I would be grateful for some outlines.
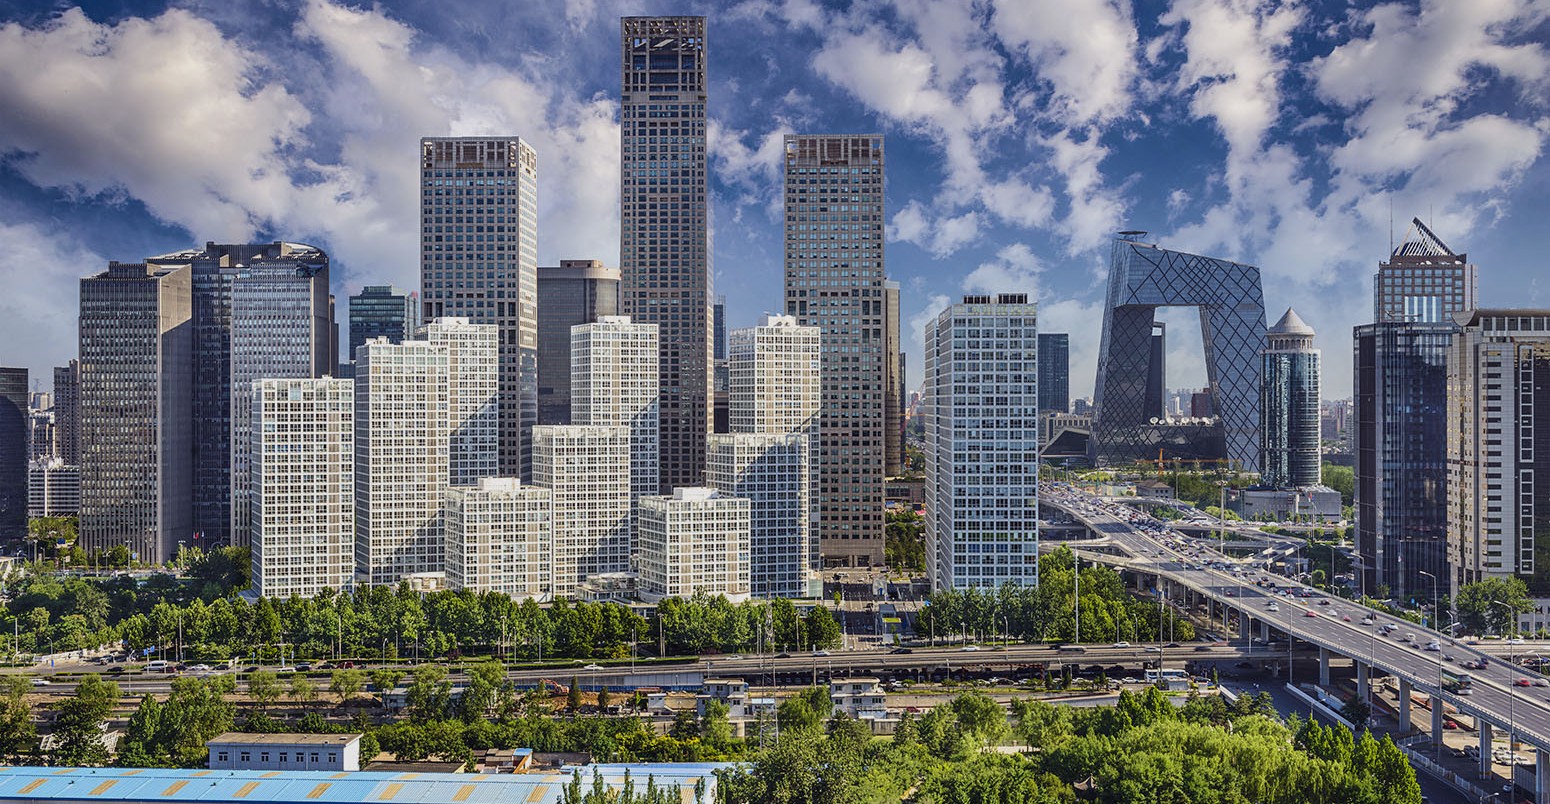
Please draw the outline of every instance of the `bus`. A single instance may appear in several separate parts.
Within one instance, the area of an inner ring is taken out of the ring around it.
[[[1145,670],[1144,678],[1147,683],[1155,683],[1159,681],[1186,681],[1188,677],[1187,673],[1181,669],[1152,669],[1150,668]]]
[[[1446,691],[1458,695],[1468,695],[1472,693],[1472,679],[1468,674],[1445,671],[1442,674],[1442,688]]]

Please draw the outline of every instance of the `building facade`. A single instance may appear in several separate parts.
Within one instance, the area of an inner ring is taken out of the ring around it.
[[[1007,584],[1033,586],[1038,581],[1038,470],[1040,450],[1037,405],[1038,353],[1036,308],[1024,293],[967,297],[943,310],[925,330],[926,541],[928,575],[934,589],[995,588]]]
[[[786,312],[804,325],[819,327],[822,333],[822,404],[818,456],[819,545],[825,565],[874,566],[883,564],[885,471],[888,467],[886,429],[894,420],[887,410],[887,294],[883,242],[885,156],[881,135],[788,135],[785,140],[784,170]]]
[[[445,349],[448,378],[448,484],[452,486],[476,485],[481,478],[499,475],[499,328],[493,324],[475,324],[465,318],[448,316],[436,319],[423,328],[427,343]]]
[[[885,477],[894,477],[903,473],[905,460],[906,391],[906,357],[902,349],[900,329],[901,325],[900,286],[897,281],[886,279],[883,283],[884,299],[884,379],[885,443]]]
[[[76,516],[80,507],[80,467],[67,465],[56,458],[35,463],[28,468],[28,482],[29,492],[28,517]]]
[[[630,435],[630,469],[632,506],[640,497],[655,494],[659,482],[660,404],[661,385],[658,370],[659,348],[658,325],[634,323],[626,316],[608,316],[598,321],[573,327],[571,333],[571,373],[572,421],[578,425],[627,427]]]
[[[619,269],[605,266],[601,260],[562,260],[558,266],[540,266],[537,271],[539,360],[538,417],[539,424],[571,424],[571,327],[619,314]]]
[[[446,503],[446,570],[449,589],[506,595],[515,599],[547,600],[550,583],[553,542],[553,492],[547,488],[522,485],[518,478],[481,478],[476,486],[448,488]]]
[[[1068,414],[1070,406],[1069,377],[1069,335],[1065,333],[1039,333],[1038,338],[1039,391],[1038,409],[1041,414],[1052,412],[1060,414]]]
[[[1261,436],[1261,476],[1263,485],[1275,489],[1312,487],[1319,483],[1322,461],[1319,421],[1321,354],[1313,345],[1315,333],[1290,307],[1280,320],[1267,333],[1267,345],[1262,353]]]
[[[1448,559],[1453,570],[1451,594],[1463,585],[1491,578],[1518,577],[1526,583],[1531,597],[1550,598],[1550,392],[1550,309],[1483,309],[1454,314],[1460,329],[1449,351],[1447,383],[1447,420],[1450,424],[1447,439],[1447,485]]]
[[[251,382],[250,504],[252,590],[255,595],[278,599],[314,597],[326,589],[345,589],[351,585],[355,571],[354,382],[342,379],[276,378]]]
[[[1462,254],[1456,254],[1416,217],[1401,244],[1394,249],[1388,261],[1380,263],[1374,278],[1374,322],[1451,323],[1453,314],[1475,309],[1478,296],[1478,269]]]
[[[28,370],[24,368],[0,368],[0,538],[20,538],[26,534],[29,502],[28,468],[30,461],[29,436],[32,430],[28,382]]]
[[[357,584],[394,585],[410,576],[443,572],[444,525],[442,508],[449,475],[449,382],[447,347],[419,340],[392,344],[384,340],[369,341],[357,351],[355,385],[355,555]]]
[[[359,293],[349,297],[349,341],[346,362],[353,361],[356,350],[369,340],[384,338],[390,343],[397,343],[413,338],[420,326],[420,303],[418,295],[389,285],[367,285]]]
[[[750,587],[750,500],[725,494],[709,488],[679,488],[671,495],[645,497],[641,501],[639,528],[639,588],[642,599],[652,602],[667,597],[689,598],[700,591],[710,595],[724,595],[733,602],[748,599]]]
[[[422,319],[427,322],[444,317],[463,317],[476,324],[495,324],[499,329],[499,471],[502,476],[530,477],[531,427],[537,423],[537,153],[519,137],[422,138],[421,142],[421,281]]]
[[[707,480],[718,492],[748,500],[750,537],[749,592],[758,598],[806,598],[822,593],[812,524],[811,473],[811,440],[801,432],[788,434],[754,433],[712,434],[708,444]]]
[[[1122,236],[1114,240],[1097,372],[1090,454],[1096,465],[1125,465],[1159,456],[1187,459],[1227,459],[1237,470],[1258,471],[1261,371],[1259,353],[1266,327],[1260,272],[1258,267],[1164,249]],[[1212,395],[1213,419],[1203,425],[1184,428],[1166,423],[1162,360],[1165,351],[1157,340],[1155,316],[1158,307],[1198,307],[1204,334],[1207,376]]]
[[[192,416],[192,269],[188,266],[113,263],[105,271],[81,280],[79,325],[81,502],[79,543],[90,552],[123,544],[137,560],[148,563],[166,562],[176,553],[179,542],[192,539]]]
[[[73,358],[67,365],[53,368],[54,386],[54,413],[56,448],[56,456],[66,465],[78,466],[80,457],[79,446],[79,362]]]
[[[553,595],[571,597],[588,577],[602,574],[629,572],[632,568],[630,428],[622,426],[546,425],[534,428],[534,484],[549,489],[553,496]]]
[[[707,178],[706,18],[672,15],[668,17],[624,17],[621,21],[622,94],[621,103],[622,182],[621,189],[621,312],[637,323],[659,326],[661,452],[659,493],[666,493],[676,486],[699,486],[703,474],[706,437],[712,428],[712,349]]]
[[[361,734],[301,734],[287,733],[275,734],[228,732],[212,738],[208,743],[208,766],[210,770],[317,771],[347,772],[360,770],[360,748]]]

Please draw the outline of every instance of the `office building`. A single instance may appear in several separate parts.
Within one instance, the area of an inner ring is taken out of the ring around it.
[[[1189,401],[1188,416],[1198,418],[1207,418],[1214,415],[1211,403],[1211,393],[1207,389],[1189,393]]]
[[[709,488],[679,488],[671,495],[644,497],[640,504],[639,535],[639,588],[642,599],[653,602],[665,597],[689,598],[697,593],[724,595],[733,603],[748,599],[750,587],[750,500],[725,494]]]
[[[0,368],[0,538],[20,538],[26,534],[29,490],[28,469],[30,460],[29,437],[31,426],[31,415],[29,403],[28,372],[27,368]]]
[[[1452,315],[1477,308],[1478,272],[1476,266],[1468,262],[1466,255],[1453,253],[1420,219],[1414,218],[1400,246],[1394,249],[1388,261],[1380,263],[1374,278],[1374,322],[1452,323]]]
[[[56,446],[55,455],[66,465],[79,465],[79,362],[73,359],[65,366],[53,368],[54,386],[54,417]]]
[[[1159,248],[1122,235],[1114,239],[1097,372],[1090,456],[1095,464],[1116,466],[1163,458],[1227,460],[1235,469],[1258,471],[1261,371],[1259,352],[1265,334],[1265,315],[1259,268],[1249,265]],[[1164,344],[1155,319],[1157,307],[1197,307],[1207,341],[1203,346],[1214,415],[1210,421],[1182,423],[1165,418]]]
[[[659,465],[660,385],[657,361],[659,356],[658,325],[634,323],[626,316],[607,316],[598,321],[573,327],[571,338],[571,368],[572,420],[576,425],[628,427],[630,444],[630,481],[632,505],[642,496],[655,494],[660,478]]]
[[[729,389],[729,369],[727,361],[726,301],[724,296],[718,296],[712,308],[712,348],[713,433],[730,433]]]
[[[237,545],[248,544],[254,519],[250,506],[249,462],[252,455],[252,422],[253,383],[260,379],[320,378],[331,375],[337,367],[337,345],[329,286],[329,266],[321,252],[306,246],[306,252],[292,246],[292,252],[276,257],[260,256],[233,267],[229,287],[230,350],[225,362],[229,365],[230,404],[230,541]],[[208,536],[196,528],[196,539]]]
[[[1321,458],[1319,425],[1320,383],[1320,351],[1313,347],[1315,332],[1290,307],[1280,320],[1267,331],[1267,347],[1262,351],[1261,440],[1261,477],[1263,485],[1273,489],[1290,489],[1316,486],[1320,482]]]
[[[420,302],[417,294],[402,290],[391,285],[369,285],[363,287],[360,293],[349,296],[349,343],[345,362],[353,361],[356,350],[369,340],[384,338],[390,343],[399,343],[414,337],[420,326]]]
[[[885,477],[894,477],[903,473],[905,458],[905,382],[906,362],[900,339],[901,314],[899,297],[900,291],[899,282],[886,279],[883,283],[884,297],[884,353]]]
[[[449,386],[447,346],[412,340],[393,345],[384,340],[369,341],[357,351],[355,385],[355,542],[356,582],[391,586],[414,575],[442,573],[444,536],[442,510],[449,474]]]
[[[79,512],[80,504],[80,467],[63,464],[57,457],[33,463],[28,469],[28,517],[76,516]]]
[[[192,267],[111,263],[105,271],[81,280],[79,325],[81,504],[79,530],[81,546],[92,552],[123,544],[139,562],[160,563],[172,558],[181,542],[192,538],[192,326]]]
[[[342,379],[274,378],[251,381],[250,489],[252,594],[278,599],[315,597],[324,590],[350,587],[355,567],[354,382]]]
[[[801,598],[818,596],[822,592],[813,532],[811,489],[811,441],[807,435],[799,432],[790,434],[758,433],[711,434],[708,443],[707,479],[711,487],[724,494],[745,499],[749,502],[749,592],[759,598]]]
[[[1353,332],[1354,400],[1352,415],[1355,487],[1354,499],[1356,544],[1363,566],[1362,588],[1370,592],[1384,587],[1398,599],[1429,593],[1431,581],[1421,571],[1446,578],[1445,547],[1447,532],[1447,358],[1456,327],[1453,323],[1391,322],[1357,326]]]
[[[1147,369],[1147,376],[1143,409],[1148,417],[1166,417],[1166,324],[1155,321],[1152,326],[1153,331],[1150,343],[1150,353]]]
[[[1025,294],[1004,293],[994,296],[965,296],[962,302],[945,308],[925,330],[926,551],[928,573],[933,589],[996,588],[1006,584],[1032,586],[1038,583],[1038,472],[1040,451],[1037,408],[1038,350],[1036,307]]]
[[[883,247],[884,148],[881,135],[788,135],[785,140],[785,310],[802,324],[819,327],[822,333],[822,412],[820,430],[818,489],[820,551],[825,565],[876,566],[883,563],[884,535],[883,510],[887,439],[885,431],[892,420],[887,410],[887,294]]]
[[[1070,407],[1069,376],[1069,335],[1065,333],[1039,333],[1038,338],[1038,364],[1039,368],[1038,389],[1038,409],[1041,414],[1052,412],[1060,414],[1068,414]]]
[[[571,424],[571,419],[571,327],[619,314],[619,269],[605,266],[601,260],[562,260],[558,266],[540,266],[537,271],[538,297],[538,420],[540,424]]]
[[[26,461],[29,465],[35,461],[52,459],[55,455],[55,430],[52,410],[33,408],[29,409],[26,417],[27,447]]]
[[[674,487],[699,485],[703,474],[706,436],[712,429],[711,329],[706,136],[706,22],[704,17],[624,17],[621,22],[622,89],[621,106],[622,177],[621,192],[621,312],[640,324],[656,324],[659,329],[661,413],[660,493],[668,493]]]
[[[730,421],[732,433],[801,434],[817,435],[821,406],[821,336],[819,327],[799,325],[794,316],[764,316],[758,326],[735,330],[729,336]]]
[[[1456,595],[1460,586],[1488,579],[1517,577],[1526,583],[1531,598],[1550,598],[1550,562],[1539,562],[1540,542],[1550,524],[1550,435],[1550,319],[1550,309],[1482,309],[1453,315],[1460,329],[1451,346],[1448,362],[1447,407],[1447,483],[1448,561],[1453,570],[1448,594]]]
[[[314,771],[360,771],[360,748],[361,734],[319,734],[226,732],[207,741],[209,770]]]
[[[445,348],[448,377],[448,484],[454,486],[476,485],[481,478],[498,476],[499,472],[499,366],[498,327],[493,324],[476,324],[463,317],[446,316],[436,319],[424,327],[424,337],[430,345]]]
[[[584,580],[593,575],[630,572],[632,549],[631,519],[630,428],[624,426],[546,425],[534,428],[534,483],[551,491],[553,499],[553,530],[552,595],[572,597]]]
[[[516,599],[546,600],[550,584],[553,543],[553,494],[549,488],[522,485],[519,478],[481,478],[475,486],[448,488],[446,502],[446,572],[449,589],[500,594]]]
[[[531,427],[537,423],[537,351],[536,152],[518,137],[489,137],[429,138],[421,139],[421,275],[422,319],[428,322],[443,317],[463,317],[476,324],[496,324],[499,329],[499,473],[503,476],[529,477],[531,452]]]

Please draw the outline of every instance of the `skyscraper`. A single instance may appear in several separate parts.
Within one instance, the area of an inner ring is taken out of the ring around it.
[[[57,457],[66,465],[78,466],[80,458],[79,443],[80,408],[79,385],[79,362],[73,359],[66,366],[54,367],[54,408]]]
[[[463,317],[476,324],[496,324],[499,328],[499,472],[506,476],[530,476],[531,428],[537,421],[537,351],[536,152],[518,137],[422,138],[421,144],[421,267],[423,320],[428,321],[446,316]]]
[[[713,312],[712,338],[713,346],[712,373],[713,377],[713,422],[712,433],[730,433],[730,425],[727,353],[726,304],[725,296],[717,296],[712,308]]]
[[[712,427],[711,326],[706,157],[706,46],[704,17],[624,17],[621,22],[622,89],[621,284],[622,312],[637,323],[659,326],[661,409],[660,491],[700,485],[704,466],[706,437]]]
[[[1069,384],[1069,335],[1065,333],[1039,333],[1038,338],[1039,391],[1038,408],[1041,414],[1052,411],[1064,414],[1069,412],[1070,403]]]
[[[1394,249],[1388,261],[1380,263],[1374,279],[1374,322],[1452,323],[1452,314],[1475,309],[1478,295],[1478,272],[1476,266],[1468,262],[1467,255],[1453,253],[1419,218],[1414,218],[1401,244]]]
[[[348,588],[354,576],[355,485],[354,480],[354,383],[348,379],[259,379],[250,383],[252,432],[250,470],[252,592],[257,595],[280,599],[317,596],[322,590]]]
[[[449,383],[447,346],[421,340],[390,344],[385,340],[369,341],[357,351],[355,383],[355,561],[357,582],[390,586],[415,574],[443,572],[444,527],[442,514],[449,473]]]
[[[883,283],[884,297],[884,412],[885,476],[892,477],[903,473],[905,454],[905,412],[904,408],[905,390],[905,356],[901,350],[900,331],[901,319],[899,282],[886,279]]]
[[[1459,586],[1492,578],[1516,577],[1526,582],[1531,598],[1550,598],[1550,561],[1543,561],[1542,539],[1550,530],[1550,436],[1550,323],[1550,309],[1482,309],[1453,315],[1461,329],[1452,344],[1448,361],[1447,446],[1447,510],[1449,563],[1453,571],[1449,593],[1456,596]]]
[[[802,324],[820,327],[823,336],[822,419],[820,429],[818,492],[820,549],[825,565],[876,566],[883,563],[884,532],[883,507],[888,423],[894,419],[887,413],[886,296],[883,245],[884,148],[881,135],[788,135],[785,140],[785,310]]]
[[[962,303],[947,306],[925,330],[926,534],[928,576],[934,589],[995,588],[1007,583],[1031,586],[1038,582],[1038,486],[1039,440],[1037,412],[1038,348],[1035,307],[1025,294],[1002,293],[996,296],[965,296]]]
[[[27,368],[0,368],[0,538],[20,538],[27,533],[28,501],[29,432],[30,428],[28,373]]]
[[[590,576],[631,571],[632,552],[630,474],[630,429],[622,426],[546,425],[534,429],[534,484],[550,490],[553,496],[553,595],[572,596],[579,585]]]
[[[79,321],[81,505],[79,532],[82,546],[95,551],[123,544],[141,562],[160,563],[174,557],[179,543],[192,537],[192,295],[193,269],[188,265],[127,264],[112,262],[105,271],[81,280]]]
[[[788,434],[800,433],[816,439],[821,416],[821,333],[819,327],[799,325],[794,316],[765,316],[758,326],[734,330],[729,337],[730,416],[732,433]]]
[[[597,321],[604,317],[619,314],[619,269],[607,267],[599,260],[562,260],[559,266],[540,266],[537,271],[539,360],[538,415],[540,424],[571,424],[571,327]]]
[[[553,494],[548,488],[525,486],[516,478],[482,477],[475,486],[448,488],[446,508],[446,570],[449,589],[494,593],[514,598],[547,599],[551,580],[551,563],[553,548]]]
[[[353,361],[356,350],[368,340],[385,337],[389,343],[398,343],[413,337],[420,325],[419,299],[417,295],[389,285],[370,285],[362,288],[361,292],[349,297],[349,340],[346,361]]]
[[[476,324],[463,317],[446,316],[437,319],[424,326],[424,337],[429,344],[445,348],[448,377],[448,484],[452,486],[476,486],[480,479],[498,476],[499,421],[498,416],[498,327],[493,324]]]
[[[1263,484],[1275,490],[1310,487],[1319,484],[1322,458],[1319,424],[1320,382],[1320,351],[1313,347],[1314,331],[1289,307],[1287,312],[1267,333],[1267,347],[1262,351],[1261,440],[1261,475]]]
[[[578,325],[571,329],[572,420],[576,425],[621,426],[629,429],[630,479],[632,507],[642,496],[654,494],[659,482],[659,446],[660,384],[657,363],[659,349],[657,325],[633,323],[627,316],[607,316],[597,322]]]
[[[668,596],[688,598],[698,593],[725,596],[735,603],[749,596],[749,500],[705,488],[677,488],[672,495],[651,496],[641,499],[639,564],[640,590],[643,600],[654,601]]]

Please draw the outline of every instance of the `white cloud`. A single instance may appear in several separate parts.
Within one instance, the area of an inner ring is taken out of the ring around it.
[[[42,379],[45,386],[51,383],[53,366],[64,364],[77,354],[78,277],[105,269],[106,260],[75,242],[67,233],[28,223],[0,223],[0,253],[7,255],[0,263],[0,286],[6,289],[0,296],[0,321],[4,322],[6,365],[27,367],[33,380]]]
[[[1135,53],[1138,39],[1128,4],[1105,0],[1078,0],[1058,3],[1021,0],[997,0],[993,4],[992,29],[1007,48],[1024,56],[1033,66],[1038,80],[1049,83],[1052,94],[1045,107],[1056,117],[1072,126],[1107,120],[1123,115],[1130,104],[1130,91],[1136,75]]]
[[[924,329],[947,307],[953,303],[953,299],[945,294],[932,294],[927,296],[924,305],[918,308],[905,320],[909,331],[901,335],[911,346],[907,351],[914,355],[924,355]],[[919,360],[911,358],[911,379],[906,381],[912,387],[918,387],[924,363],[923,358]]]
[[[731,128],[720,120],[713,118],[707,124],[707,147],[711,168],[721,182],[744,189],[745,195],[738,203],[738,214],[746,203],[763,202],[774,214],[779,212],[782,188],[781,179],[784,162],[784,138],[795,131],[785,121],[778,121],[776,128],[754,138],[755,144],[752,148],[746,142],[749,132]]]
[[[1026,293],[1035,300],[1040,294],[1040,277],[1044,270],[1044,266],[1029,246],[1019,241],[1000,248],[993,260],[982,263],[963,279],[963,290],[973,293]]]
[[[1038,310],[1038,325],[1040,332],[1065,333],[1069,334],[1069,359],[1070,389],[1073,398],[1092,395],[1096,373],[1097,356],[1100,347],[1103,306],[1101,302],[1067,298],[1051,302],[1041,301]]]
[[[893,216],[886,228],[886,236],[892,241],[913,243],[940,260],[977,240],[981,229],[981,215],[976,211],[970,210],[957,215],[942,215],[915,200],[911,200]]]

